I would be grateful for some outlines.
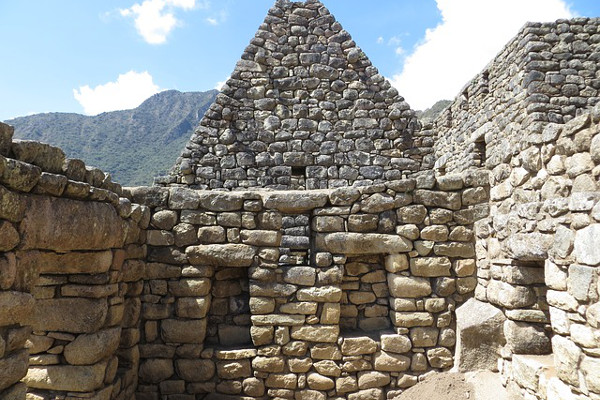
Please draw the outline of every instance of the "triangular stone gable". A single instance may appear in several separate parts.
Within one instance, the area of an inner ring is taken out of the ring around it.
[[[413,111],[393,87],[378,71],[324,5],[316,0],[301,2],[278,0],[272,8],[214,103],[207,112],[173,169],[169,184],[183,184],[202,189],[260,187],[278,189],[317,189],[370,184],[402,178],[420,168],[419,155],[406,155],[413,146],[413,133],[420,128]]]

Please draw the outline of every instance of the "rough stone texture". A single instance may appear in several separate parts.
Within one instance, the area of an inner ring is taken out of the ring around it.
[[[90,366],[55,366],[33,367],[29,368],[27,374],[23,380],[29,387],[39,389],[49,389],[65,391],[82,392],[87,392],[92,391],[101,387],[103,383],[106,369],[106,363],[101,363]]]
[[[460,371],[472,371],[482,369],[495,370],[497,366],[497,360],[500,348],[505,344],[503,325],[506,318],[500,309],[474,299],[471,299],[457,309],[457,326],[456,365]]]
[[[74,365],[89,365],[94,364],[113,354],[118,347],[121,336],[121,328],[113,328],[111,329],[97,332],[92,334],[80,335],[72,342],[65,346],[64,353],[65,358],[68,363]]]
[[[107,303],[105,299],[97,299],[97,300],[78,298],[63,298],[59,299],[36,300],[34,309],[32,327],[36,330],[44,331],[45,330],[66,332],[73,333],[89,333],[97,331],[104,324],[108,311]]]
[[[23,237],[22,250],[34,249],[60,251],[59,252],[78,250],[103,250],[109,248],[117,248],[123,246],[124,236],[122,220],[113,207],[107,204],[77,201],[36,196],[29,196],[27,200],[27,213],[20,227]]]
[[[341,233],[331,233],[333,234],[318,235],[316,239],[316,245],[318,250],[351,255],[354,254],[392,254],[406,252],[412,250],[412,243],[408,240],[402,237],[389,235],[373,234]]]
[[[203,265],[203,264],[216,265],[235,267],[246,267],[251,265],[256,251],[253,247],[247,245],[237,244],[225,244],[223,245],[216,245],[194,246],[190,247],[186,250],[186,254],[191,263]]]

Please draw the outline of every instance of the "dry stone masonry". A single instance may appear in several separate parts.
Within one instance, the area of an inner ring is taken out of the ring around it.
[[[177,162],[173,176],[161,179],[160,183],[179,183],[202,189],[263,187],[277,189],[321,189],[343,187],[354,184],[369,184],[400,179],[420,169],[423,157],[432,162],[431,138],[416,136],[419,126],[413,112],[397,91],[382,77],[350,36],[318,0],[303,2],[277,1],[244,52],[232,75],[207,113]]]
[[[31,400],[391,400],[431,374],[455,368],[461,371],[485,369],[501,372],[504,383],[516,397],[531,400],[600,400],[600,119],[599,20],[585,18],[527,25],[434,122],[422,128],[407,104],[374,67],[320,1],[277,1],[168,177],[159,178],[155,187],[120,188],[107,174],[42,143],[12,140],[13,128],[0,123],[0,400]]]

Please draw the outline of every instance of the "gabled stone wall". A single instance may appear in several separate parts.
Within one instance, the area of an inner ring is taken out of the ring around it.
[[[488,200],[487,175],[469,174],[432,180],[401,180],[373,186],[319,191],[263,191],[229,192],[199,191],[183,188],[132,188],[125,191],[134,202],[149,205],[153,213],[147,234],[148,260],[142,303],[141,361],[137,399],[182,398],[230,399],[239,398],[301,398],[305,399],[352,398],[385,399],[415,384],[423,374],[452,368],[455,339],[454,309],[472,295],[476,285],[473,222],[487,214],[487,207],[477,205]],[[287,254],[281,252],[283,233],[288,229],[284,222],[295,216],[306,225],[302,234],[309,232],[308,253],[294,265]]]
[[[160,184],[182,184],[201,189],[227,188],[232,189],[254,187],[280,189],[323,189],[357,185],[365,185],[400,179],[425,168],[430,168],[433,162],[431,137],[418,135],[419,125],[410,107],[387,80],[383,78],[350,36],[319,1],[294,2],[278,0],[244,52],[232,75],[206,114],[174,167],[173,176],[157,179]]]

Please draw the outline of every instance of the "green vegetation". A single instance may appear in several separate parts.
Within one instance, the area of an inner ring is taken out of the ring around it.
[[[69,113],[49,113],[16,118],[5,122],[15,127],[15,138],[40,141],[62,148],[69,158],[78,158],[111,174],[114,181],[126,185],[148,185],[152,183],[153,177],[166,174],[180,154],[205,112],[215,99],[217,91],[182,93],[174,90],[170,90],[153,95],[137,108],[130,110],[110,112],[91,117]]]
[[[432,107],[423,111],[416,111],[417,118],[424,122],[433,122],[441,113],[445,108],[449,106],[452,102],[451,100],[440,100],[435,103]]]

